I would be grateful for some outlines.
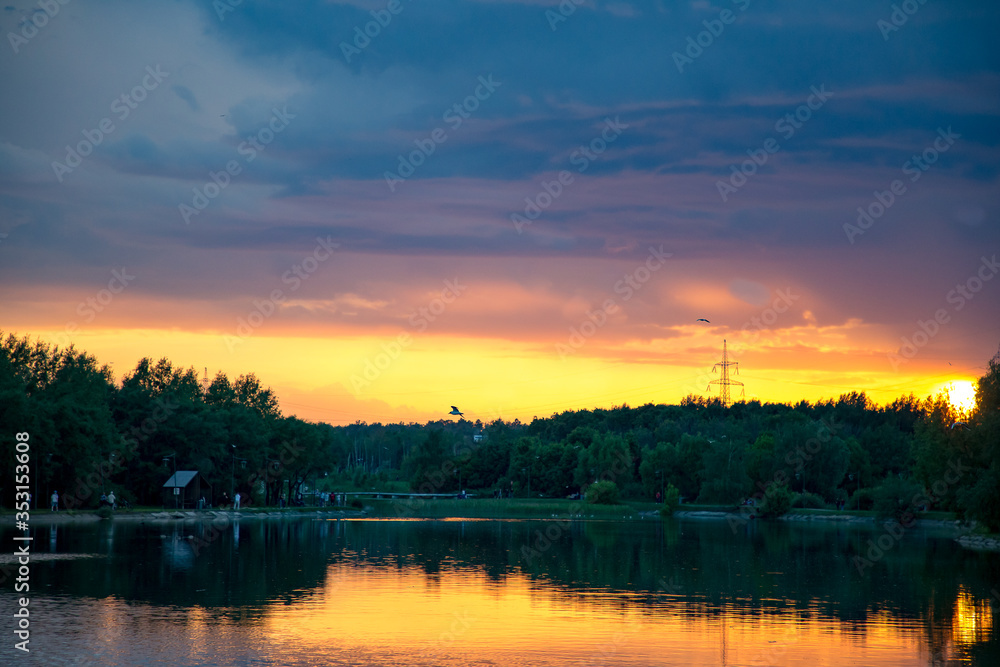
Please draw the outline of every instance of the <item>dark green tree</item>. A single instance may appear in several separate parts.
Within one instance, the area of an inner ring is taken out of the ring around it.
[[[738,503],[749,495],[751,481],[746,471],[746,461],[747,447],[744,442],[724,436],[718,440],[711,442],[703,457],[703,477],[704,481],[698,501],[712,503]]]
[[[652,448],[648,448],[643,451],[639,470],[642,481],[644,494],[648,497],[655,497],[658,492],[662,494],[668,483],[668,477],[676,467],[677,461],[677,452],[675,447],[667,443],[660,443]]]
[[[987,372],[976,382],[976,402],[967,427],[959,426],[949,429],[957,439],[965,440],[964,445],[957,448],[968,452],[969,462],[965,465],[971,469],[960,476],[957,485],[957,506],[968,518],[982,522],[991,532],[1000,533],[1000,353],[989,361]],[[952,467],[952,479],[957,475],[958,465]]]
[[[445,485],[450,483],[445,471],[445,461],[450,455],[450,448],[445,441],[443,431],[435,428],[430,431],[425,438],[403,462],[403,473],[409,481],[412,490],[423,493],[434,493],[441,492]]]

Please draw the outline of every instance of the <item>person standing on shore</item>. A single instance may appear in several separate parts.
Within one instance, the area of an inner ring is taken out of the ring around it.
[[[57,491],[53,491],[51,498],[51,511],[55,512],[58,511],[58,506],[59,496]]]
[[[240,508],[240,503],[241,497],[240,495],[237,491],[234,496],[234,510],[239,510]]]
[[[113,490],[109,493],[108,497],[108,501],[113,511],[114,510],[116,509],[116,497]]]

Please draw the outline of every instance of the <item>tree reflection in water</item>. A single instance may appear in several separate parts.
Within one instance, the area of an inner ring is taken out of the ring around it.
[[[120,600],[132,604],[197,613],[210,626],[248,625],[266,634],[274,620],[292,609],[301,623],[308,615],[317,633],[334,633],[337,642],[378,635],[403,614],[415,634],[396,634],[412,644],[410,665],[433,648],[436,661],[474,646],[492,631],[516,648],[518,637],[508,638],[484,605],[493,604],[511,614],[550,614],[544,619],[571,619],[594,634],[582,659],[623,665],[653,645],[686,649],[669,637],[692,637],[716,647],[715,661],[739,659],[757,664],[782,664],[833,632],[869,648],[885,642],[923,658],[919,664],[1000,663],[990,592],[1000,581],[1000,555],[964,550],[948,538],[912,530],[894,550],[860,574],[851,561],[877,532],[874,527],[752,522],[734,532],[724,521],[572,522],[527,559],[524,545],[536,545],[551,521],[384,521],[251,519],[221,526],[208,523],[144,524],[120,522],[57,527],[36,527],[35,540],[65,554],[100,554],[106,556],[34,563],[31,588],[82,602]],[[420,613],[442,604],[438,626],[420,629]],[[396,609],[385,621],[375,603]],[[101,613],[88,613],[82,623],[100,623]],[[545,640],[554,652],[563,638]],[[519,621],[511,616],[506,625],[516,628]]]

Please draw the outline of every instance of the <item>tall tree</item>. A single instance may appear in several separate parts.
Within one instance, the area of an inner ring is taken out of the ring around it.
[[[989,361],[987,372],[976,382],[976,401],[968,428],[958,427],[956,437],[968,439],[967,448],[970,455],[969,471],[962,475],[958,483],[957,499],[959,508],[970,518],[981,522],[993,532],[1000,532],[1000,353]],[[953,477],[956,473],[957,466],[952,466]]]
[[[748,495],[751,487],[751,481],[746,472],[746,463],[747,445],[739,439],[723,436],[711,443],[703,458],[703,475],[704,481],[698,500],[713,503],[737,503]]]

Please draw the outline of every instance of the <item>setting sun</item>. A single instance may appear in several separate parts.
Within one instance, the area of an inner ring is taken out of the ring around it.
[[[975,407],[975,387],[972,381],[962,381],[951,382],[946,388],[948,399],[952,406],[959,412],[964,414],[969,412]]]

